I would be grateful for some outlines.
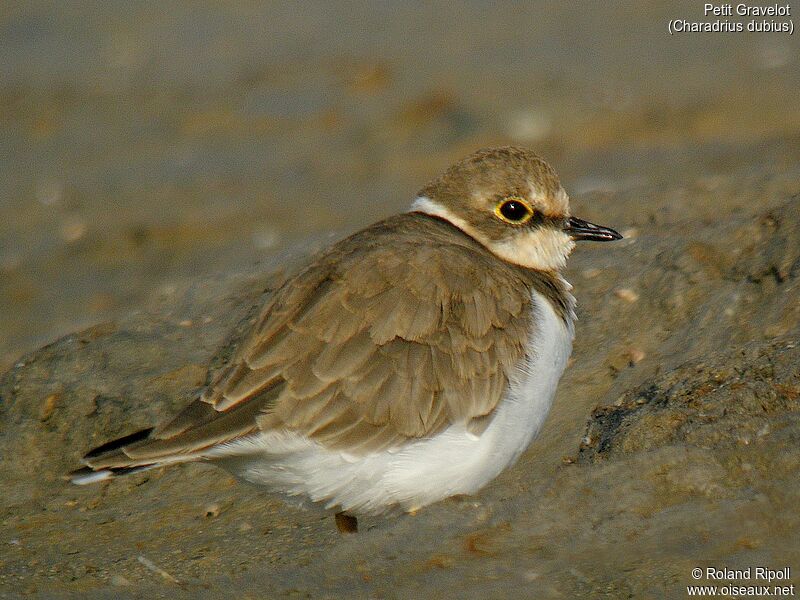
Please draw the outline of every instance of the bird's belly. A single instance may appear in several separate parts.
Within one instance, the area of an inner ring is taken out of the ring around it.
[[[550,408],[557,385],[571,351],[572,327],[564,323],[544,297],[534,291],[535,320],[526,363],[520,366],[518,377],[512,381],[489,426],[479,437],[469,433],[463,425],[454,425],[433,437],[417,441],[397,450],[357,457],[330,450],[299,436],[284,432],[263,433],[247,442],[252,448],[239,448],[240,456],[225,456],[224,466],[246,480],[292,495],[301,496],[359,514],[381,513],[393,507],[413,510],[453,495],[474,493],[518,458],[539,431]]]

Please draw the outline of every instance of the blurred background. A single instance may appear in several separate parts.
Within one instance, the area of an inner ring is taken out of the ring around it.
[[[0,2],[0,457],[0,572],[0,598],[220,598],[235,590],[241,598],[281,597],[434,598],[563,598],[685,598],[692,567],[800,569],[800,344],[800,36],[781,33],[668,33],[669,20],[705,21],[702,2],[387,2],[121,2]],[[615,244],[585,244],[573,253],[566,274],[580,303],[573,355],[542,433],[518,463],[475,496],[429,506],[416,517],[363,519],[360,535],[340,538],[323,512],[301,511],[208,465],[150,471],[103,486],[67,486],[63,478],[88,448],[170,417],[204,385],[208,363],[220,365],[232,347],[223,343],[289,255],[407,208],[417,190],[449,164],[481,146],[516,143],[539,151],[558,171],[578,216],[619,229],[627,238]]]
[[[797,166],[800,153],[800,59],[797,37],[779,33],[719,33],[668,35],[669,19],[702,20],[701,2],[517,2],[501,3],[343,2],[263,3],[233,1],[224,3],[100,2],[77,3],[3,2],[0,15],[0,371],[12,364],[20,355],[75,329],[123,315],[179,282],[266,261],[283,247],[329,230],[348,231],[406,207],[416,190],[451,161],[483,145],[512,143],[533,147],[554,165],[571,196],[593,198],[667,187],[697,196],[702,219],[715,217],[714,191],[727,171],[779,174]],[[677,218],[666,204],[657,208],[663,219]],[[798,188],[796,177],[785,183],[789,192]],[[737,210],[735,193],[725,209]],[[750,194],[741,203],[759,201]]]

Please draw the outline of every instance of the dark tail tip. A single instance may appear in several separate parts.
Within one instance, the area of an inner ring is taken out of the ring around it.
[[[83,458],[88,459],[95,458],[108,452],[116,450],[127,445],[147,439],[154,428],[150,427],[117,439],[113,440],[95,448],[86,454]]]

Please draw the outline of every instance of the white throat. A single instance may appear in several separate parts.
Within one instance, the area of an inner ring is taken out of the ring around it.
[[[495,242],[488,239],[471,225],[447,208],[425,196],[415,198],[409,212],[419,212],[446,220],[478,241],[498,257],[508,262],[532,269],[548,271],[559,271],[565,267],[567,258],[574,247],[574,242],[566,232],[548,228],[535,229],[521,232],[502,242]]]

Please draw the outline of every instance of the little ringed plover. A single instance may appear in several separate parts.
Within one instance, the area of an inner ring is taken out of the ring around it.
[[[337,509],[340,530],[355,530],[355,515],[383,513],[395,508],[410,512],[453,495],[474,493],[517,459],[541,429],[572,348],[574,308],[571,286],[560,274],[577,240],[620,240],[618,232],[569,215],[568,197],[551,166],[528,149],[503,147],[480,150],[450,167],[420,191],[408,212],[387,218],[332,245],[268,298],[249,334],[239,344],[233,356],[192,403],[169,422],[102,445],[82,458],[86,467],[72,474],[73,483],[85,484],[136,471],[191,461],[211,461],[248,481]]]

